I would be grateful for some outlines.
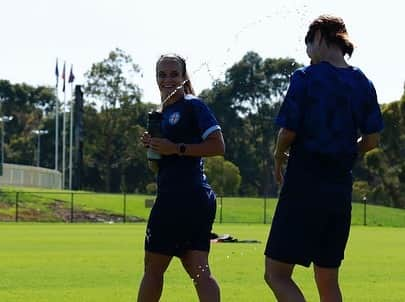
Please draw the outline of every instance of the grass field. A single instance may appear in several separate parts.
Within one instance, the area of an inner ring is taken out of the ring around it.
[[[43,302],[47,301],[104,302],[136,302],[136,295],[143,268],[143,241],[145,224],[62,224],[0,223],[0,302]],[[344,301],[366,302],[405,302],[405,228],[353,226],[341,272],[341,284],[344,295]],[[212,269],[221,287],[222,293],[222,301],[243,302],[276,301],[263,281],[263,252],[269,226],[261,224],[216,224],[213,229],[217,233],[228,233],[239,239],[259,239],[261,244],[245,244],[223,243],[213,244],[210,258]],[[186,275],[175,258],[166,275],[166,282],[161,302],[192,302],[197,300],[191,281]],[[309,301],[318,301],[311,270],[298,267],[295,276]]]

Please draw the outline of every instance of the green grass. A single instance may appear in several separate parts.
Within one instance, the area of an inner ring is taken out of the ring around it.
[[[15,208],[16,192],[18,189],[19,211],[19,220],[24,221],[70,221],[70,208],[73,197],[73,202],[76,221],[86,221],[80,218],[80,212],[97,213],[122,217],[124,206],[124,195],[87,192],[74,192],[73,195],[67,191],[48,190],[28,188],[14,188],[10,187],[0,190],[0,221],[15,221]],[[256,198],[227,197],[218,199],[216,222],[233,223],[271,223],[277,201],[274,197],[270,199]],[[366,224],[374,226],[384,226],[405,227],[405,210],[372,205],[367,205],[367,213]],[[147,220],[151,209],[145,207],[144,200],[154,196],[131,194],[126,194],[126,209],[127,217],[139,217]],[[352,225],[364,225],[364,208],[362,204],[353,203],[352,220]],[[65,220],[55,214],[54,205],[56,200],[65,210]]]
[[[136,301],[136,296],[143,269],[143,243],[145,224],[53,224],[1,223],[0,228],[0,272],[0,301],[9,302],[46,302],[50,301],[67,302],[123,302]],[[397,228],[353,226],[340,276],[345,301],[368,302],[405,302],[405,255],[403,251],[405,244],[405,229]],[[243,302],[276,301],[263,281],[264,246],[270,226],[259,224],[215,224],[214,231],[218,233],[228,233],[239,239],[259,239],[261,244],[213,244],[210,259],[212,270],[221,287],[222,301]],[[166,282],[161,302],[198,301],[191,280],[187,277],[178,260],[174,259],[166,275]],[[297,267],[294,276],[309,301],[318,301],[311,269]]]

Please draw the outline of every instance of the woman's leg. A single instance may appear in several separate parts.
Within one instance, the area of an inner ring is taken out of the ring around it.
[[[208,262],[208,252],[202,251],[192,250],[188,250],[185,254],[181,259],[183,266],[189,275],[192,279],[196,288],[200,302],[220,302],[220,290],[218,285],[211,273]]]
[[[314,265],[314,269],[315,279],[317,286],[321,302],[342,302],[342,297],[338,281],[338,274],[339,268],[325,268]]]
[[[143,278],[141,282],[138,294],[138,302],[158,302],[161,296],[162,291],[163,287],[163,276],[173,256],[168,256],[155,253],[147,252],[146,250],[144,262],[145,264],[145,269]]]
[[[266,282],[272,290],[278,302],[288,302],[292,301],[297,302],[305,302],[305,299],[302,293],[291,277],[293,272],[294,266],[293,264],[289,264],[277,261],[270,258],[266,256],[265,265],[265,280]]]

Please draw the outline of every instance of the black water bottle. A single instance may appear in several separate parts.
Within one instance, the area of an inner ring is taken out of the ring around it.
[[[148,113],[148,119],[147,130],[151,137],[156,137],[158,138],[162,137],[161,129],[162,113],[157,111],[153,111]],[[148,160],[159,160],[161,157],[161,155],[148,148],[147,152],[147,156]]]

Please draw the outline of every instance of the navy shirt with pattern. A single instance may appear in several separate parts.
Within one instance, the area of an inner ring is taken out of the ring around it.
[[[162,131],[164,137],[175,143],[196,144],[200,143],[208,137],[213,132],[221,129],[216,119],[211,111],[205,103],[200,99],[191,95],[187,95],[182,99],[164,108],[163,112]],[[176,154],[162,157],[159,161],[158,186],[158,191],[179,191],[190,190],[200,186],[210,188],[204,173],[203,162],[202,157],[180,156]]]
[[[350,173],[357,155],[357,139],[360,134],[369,134],[381,131],[383,127],[383,121],[378,103],[375,89],[371,81],[364,75],[360,69],[355,67],[341,68],[336,67],[327,62],[316,64],[301,68],[295,71],[291,79],[290,85],[276,121],[278,126],[294,131],[297,135],[295,141],[291,147],[290,156],[306,161],[308,165],[314,165],[318,171],[324,170],[325,174],[332,174],[336,171]]]

